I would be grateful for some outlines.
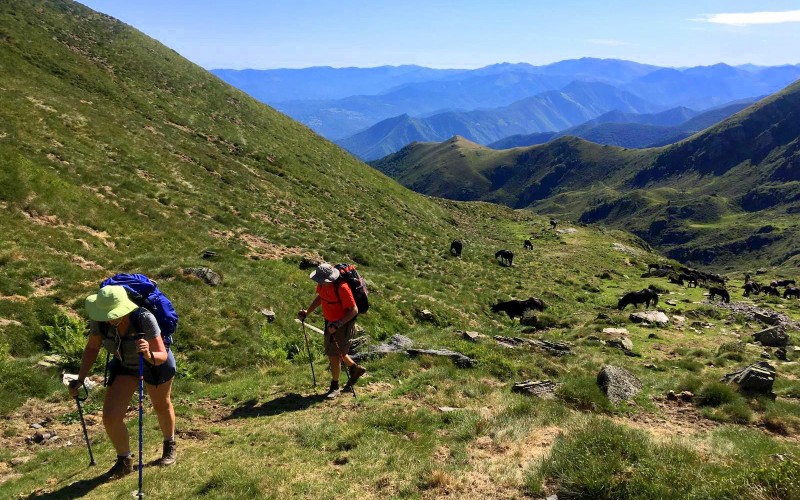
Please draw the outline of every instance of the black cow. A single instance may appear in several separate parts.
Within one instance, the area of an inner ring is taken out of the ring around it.
[[[718,295],[723,303],[730,303],[730,297],[729,293],[726,289],[717,287],[710,287],[709,290],[710,293],[709,300],[713,300]]]
[[[542,300],[538,298],[531,297],[526,300],[518,300],[514,299],[506,301],[500,301],[493,305],[491,309],[493,313],[506,312],[511,319],[518,317],[522,317],[527,310],[534,310],[543,311],[547,305]]]
[[[644,289],[640,291],[628,292],[619,300],[617,308],[622,311],[628,304],[632,304],[635,307],[640,304],[645,303],[647,307],[650,307],[651,300],[654,306],[658,304],[658,294],[654,290],[648,289]]]
[[[668,276],[670,277],[668,278],[670,283],[682,286],[684,286],[684,282],[682,278],[678,275],[673,274]]]
[[[776,287],[770,286],[763,286],[760,291],[766,295],[777,296],[779,298],[780,294]]]
[[[550,222],[551,229],[555,230],[557,226],[558,222],[558,220],[554,219],[550,219],[549,224]]]
[[[500,264],[508,267],[512,266],[514,254],[508,250],[500,250],[495,253],[495,257]]]
[[[524,248],[528,250],[532,250],[533,248],[532,242],[528,239],[527,238],[524,242]]]
[[[747,282],[744,286],[744,290],[743,297],[749,297],[751,293],[758,295],[761,291],[762,287],[758,283],[752,282]]]
[[[686,287],[698,287],[698,279],[696,275],[692,274],[681,273],[679,276],[679,280],[686,282]]]
[[[795,286],[790,286],[785,289],[783,296],[783,298],[787,299],[788,298],[793,297],[797,299],[800,299],[800,288],[794,287]]]
[[[796,284],[795,280],[791,279],[785,279],[781,280],[774,280],[769,284],[773,287],[782,287]]]
[[[460,258],[461,256],[463,245],[461,241],[462,240],[456,239],[452,241],[450,248],[450,252],[453,256],[458,257]]]

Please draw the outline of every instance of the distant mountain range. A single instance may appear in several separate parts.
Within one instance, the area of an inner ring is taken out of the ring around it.
[[[496,151],[457,137],[442,143],[414,143],[372,165],[420,193],[462,200],[480,200],[497,202],[520,208],[529,207],[553,216],[588,222],[602,222],[630,230],[666,251],[671,257],[696,263],[720,265],[767,259],[772,266],[798,260],[795,242],[800,233],[796,215],[800,210],[800,81],[695,135],[668,147],[641,150],[604,146],[573,137],[562,137],[543,145]]]
[[[374,160],[393,152],[414,141],[428,142],[445,140],[454,135],[459,135],[478,143],[487,144],[511,135],[529,132],[558,131],[580,124],[613,110],[618,110],[625,113],[647,113],[655,111],[658,107],[636,96],[605,83],[574,81],[559,91],[549,91],[517,101],[505,107],[462,112],[452,111],[421,118],[404,115],[386,120],[350,137],[335,142],[363,159]]]
[[[614,59],[582,58],[562,61],[543,66],[503,63],[472,70],[456,69],[434,69],[415,66],[364,68],[340,68],[320,67],[300,69],[254,70],[211,70],[220,78],[305,124],[328,139],[340,141],[387,119],[405,115],[421,118],[447,111],[466,111],[507,106],[517,101],[551,90],[559,90],[573,81],[607,83],[642,98],[662,110],[681,106],[702,110],[740,99],[769,95],[800,77],[800,66],[761,67],[750,65],[734,67],[723,64],[704,67],[673,69]],[[533,133],[537,130],[528,130],[520,133]]]
[[[639,114],[625,113],[615,110],[579,125],[557,133],[539,133],[510,136],[488,145],[491,149],[504,149],[542,144],[560,137],[575,136],[600,144],[634,148],[656,147],[675,143],[711,126],[749,106],[753,101],[747,100],[737,102],[701,113],[684,107],[678,107],[656,114]]]

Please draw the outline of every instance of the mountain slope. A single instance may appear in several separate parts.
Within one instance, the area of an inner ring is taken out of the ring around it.
[[[567,137],[539,146],[500,151],[472,147],[464,151],[435,144],[414,144],[373,164],[378,169],[396,176],[403,183],[427,194],[464,199],[464,193],[474,194],[476,199],[501,202],[516,207],[531,206],[546,213],[592,222],[601,221],[630,229],[675,257],[705,264],[756,262],[788,266],[797,260],[790,241],[798,235],[798,221],[791,215],[800,210],[800,177],[797,173],[800,143],[800,86],[798,82],[702,132],[669,147],[640,150],[624,150]],[[478,158],[480,179],[470,179],[468,192],[455,183],[441,191],[442,184],[425,182],[438,177],[451,164],[464,163],[465,159]],[[773,225],[755,238],[765,219],[772,220]],[[433,165],[425,161],[431,156],[438,159]]]
[[[31,297],[23,301],[0,300],[4,336],[13,356],[29,356],[45,346],[40,325],[50,324],[61,307],[81,311],[81,301],[106,275],[121,271],[145,272],[155,277],[177,302],[183,314],[179,334],[185,366],[196,363],[196,377],[209,377],[223,364],[227,371],[254,364],[262,355],[261,339],[252,335],[257,319],[252,313],[264,307],[294,309],[306,300],[310,290],[290,283],[308,276],[294,270],[302,255],[375,263],[388,248],[401,251],[421,236],[442,235],[441,247],[451,226],[447,212],[432,201],[421,198],[359,162],[303,126],[233,88],[153,40],[115,20],[71,2],[10,2],[0,5],[0,65],[3,69],[2,93],[4,104],[0,110],[0,223],[2,227],[0,297]],[[230,284],[211,290],[182,275],[181,268],[210,265]],[[41,296],[33,294],[40,279],[52,280],[53,288]],[[278,323],[286,331],[296,331],[288,311]],[[209,263],[199,258],[205,249],[217,251],[218,259]],[[388,224],[400,242],[397,246],[384,238]],[[193,310],[185,304],[204,302],[206,310]],[[383,320],[391,324],[400,317],[393,312]],[[240,293],[250,299],[233,300]]]
[[[615,109],[625,112],[652,112],[656,107],[632,95],[618,90],[610,85],[599,83],[573,82],[559,91],[550,91],[515,102],[505,107],[465,112],[446,112],[414,120],[414,127],[422,136],[415,136],[415,140],[424,142],[444,140],[455,135],[460,135],[471,141],[483,144],[494,142],[500,138],[515,134],[562,130]],[[393,119],[388,123],[380,123],[348,138],[336,142],[362,159],[369,160],[380,158],[382,153],[396,151],[409,143],[404,128],[398,129],[396,134],[386,132],[397,119]]]

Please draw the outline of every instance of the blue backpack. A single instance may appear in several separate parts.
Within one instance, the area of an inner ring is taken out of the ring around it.
[[[157,287],[156,283],[143,274],[117,274],[102,282],[100,287],[115,285],[123,286],[126,290],[130,300],[139,306],[145,308],[153,314],[159,326],[164,344],[169,347],[173,342],[172,335],[175,333],[179,319],[174,307],[170,301]],[[138,317],[131,316],[138,323]]]

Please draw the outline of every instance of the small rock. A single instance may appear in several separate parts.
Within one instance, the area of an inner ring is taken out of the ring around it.
[[[660,338],[657,334],[653,333],[651,333],[648,335],[648,339],[658,339]]]
[[[213,251],[209,250],[205,250],[201,255],[201,258],[206,259],[211,259],[217,256],[217,253]]]
[[[42,426],[40,424],[36,423],[32,424],[29,426],[34,429],[42,429]]]
[[[761,353],[761,358],[766,359],[771,359],[772,357],[770,353],[766,351],[765,351]]]
[[[666,396],[666,398],[667,400],[672,401],[677,401],[678,397],[677,396],[673,390],[669,390]]]
[[[464,331],[460,333],[464,339],[473,342],[478,342],[481,336],[478,332],[470,331]]]
[[[611,365],[604,365],[598,374],[597,379],[597,383],[612,403],[617,404],[623,401],[630,400],[640,392],[643,386],[641,381],[627,370],[623,368]]]
[[[665,300],[664,303],[671,306],[677,306],[677,302],[676,302],[672,300]]]
[[[626,335],[629,333],[627,329],[623,328],[605,328],[601,331],[604,333],[614,335]]]
[[[217,286],[222,283],[223,279],[221,275],[206,267],[199,267],[197,268],[184,268],[182,271],[184,275],[189,275],[194,276],[200,279],[210,286]]]
[[[275,312],[271,309],[267,309],[265,308],[260,311],[262,315],[264,315],[268,322],[271,323],[275,321],[276,317]]]
[[[680,325],[681,324],[685,323],[687,319],[685,316],[678,315],[674,315],[673,318],[673,322]]]
[[[597,320],[609,320],[610,318],[610,316],[608,314],[604,313],[599,313],[596,317]]]
[[[626,337],[615,339],[611,339],[607,341],[607,346],[619,348],[625,350],[632,350],[633,344],[631,340]]]
[[[10,462],[12,466],[18,466],[27,463],[30,459],[32,457],[16,457],[12,459],[11,458]]]
[[[455,411],[459,409],[459,408],[452,407],[446,406],[436,408],[440,411],[444,413],[447,413]]]
[[[540,381],[528,381],[516,383],[512,386],[512,392],[520,393],[537,397],[544,399],[553,399],[555,391],[559,385],[549,380]]]
[[[693,400],[694,396],[693,392],[687,391],[682,391],[682,392],[678,394],[678,397],[681,401],[686,402],[690,402]]]
[[[644,365],[644,368],[651,369],[655,369],[657,368],[656,365],[649,363]]]
[[[647,311],[643,312],[635,312],[630,315],[630,320],[635,323],[654,323],[660,325],[665,325],[669,323],[669,319],[667,315],[660,311]]]
[[[418,318],[423,321],[433,322],[436,318],[433,312],[427,309],[424,309],[418,312]]]

